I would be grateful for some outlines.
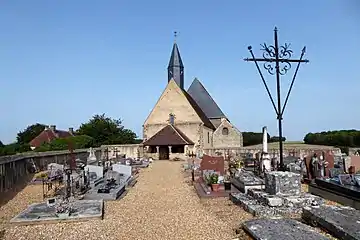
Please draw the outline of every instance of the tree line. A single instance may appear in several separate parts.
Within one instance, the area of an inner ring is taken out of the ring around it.
[[[262,144],[263,138],[263,133],[253,132],[244,132],[242,133],[243,139],[243,146],[249,146],[253,145]],[[273,136],[271,137],[268,132],[267,135],[268,144],[269,143],[273,142],[277,142],[279,141],[279,137],[277,136]],[[283,139],[281,140],[286,141],[286,138],[284,137],[281,138]]]
[[[93,147],[98,147],[102,145],[119,144],[130,144],[143,142],[139,138],[138,140],[135,133],[131,130],[124,127],[120,119],[113,119],[102,114],[96,114],[91,119],[84,123],[75,131],[75,136],[64,138],[53,139],[50,143],[44,143],[39,147],[34,150],[39,152],[61,150],[66,150],[70,148],[77,149]],[[47,126],[43,124],[37,123],[29,126],[17,134],[16,142],[5,145],[0,141],[0,156],[8,155],[12,155],[19,153],[31,151],[29,142],[39,135]]]
[[[360,147],[360,131],[352,129],[353,130],[344,130],[330,131],[314,133],[308,133],[304,138],[304,142],[307,144],[325,145],[339,147]]]

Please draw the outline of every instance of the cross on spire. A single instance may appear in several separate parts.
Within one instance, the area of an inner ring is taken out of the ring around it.
[[[174,42],[176,42],[176,39],[178,35],[178,32],[176,31],[174,31]]]

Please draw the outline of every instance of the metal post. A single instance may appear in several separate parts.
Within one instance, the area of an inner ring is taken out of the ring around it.
[[[274,33],[274,45],[266,45],[265,43],[261,45],[263,53],[263,58],[255,58],[251,45],[248,48],[252,58],[247,58],[243,60],[248,61],[253,61],[256,66],[271,102],[277,116],[278,124],[279,138],[280,170],[285,171],[285,168],[283,160],[283,139],[282,124],[283,114],[290,94],[300,65],[300,63],[306,63],[310,61],[302,59],[305,53],[306,48],[304,46],[299,60],[295,59],[291,59],[293,51],[289,49],[290,44],[285,44],[279,47],[278,40],[277,28],[275,26]],[[297,66],[283,106],[281,104],[281,88],[280,75],[285,75],[291,67],[291,63],[297,63]],[[276,74],[277,96],[277,107],[275,104],[274,100],[272,96],[262,73],[259,66],[259,62],[262,62],[264,69],[268,71],[268,73],[272,75]],[[275,71],[274,68],[273,63],[275,63]]]

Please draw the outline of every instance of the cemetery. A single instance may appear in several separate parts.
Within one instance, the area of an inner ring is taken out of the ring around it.
[[[200,198],[228,197],[235,204],[254,216],[254,220],[245,221],[242,225],[243,229],[256,239],[331,239],[314,231],[314,227],[322,229],[339,239],[360,239],[360,211],[354,209],[359,209],[360,187],[360,175],[346,173],[346,169],[351,169],[345,159],[333,155],[329,152],[314,151],[312,155],[304,157],[303,162],[299,157],[289,156],[283,158],[287,171],[278,171],[277,159],[271,159],[267,152],[266,127],[263,127],[263,148],[257,159],[248,159],[236,160],[228,157],[227,162],[223,156],[219,157],[204,155],[199,159],[193,158],[183,165],[184,169],[191,171],[195,190]],[[327,205],[329,201],[340,203],[345,206]],[[308,183],[308,192],[303,191],[302,183]],[[230,183],[230,187],[225,185]]]
[[[44,202],[31,204],[23,211],[10,220],[10,223],[17,225],[30,225],[47,223],[85,221],[92,219],[102,219],[104,214],[104,201],[111,200],[118,200],[124,196],[129,188],[133,187],[137,181],[134,173],[138,173],[138,171],[134,171],[132,163],[116,161],[120,163],[114,163],[110,162],[105,159],[98,161],[91,147],[87,159],[72,159],[63,165],[55,163],[48,164],[47,169],[36,174],[30,184],[43,184],[43,198]],[[147,167],[150,165],[147,160]],[[142,160],[140,166],[144,164]],[[139,162],[134,161],[135,165]]]

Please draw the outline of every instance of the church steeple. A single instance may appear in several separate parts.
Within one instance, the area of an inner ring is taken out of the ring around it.
[[[184,67],[176,41],[175,41],[173,46],[171,55],[168,67],[168,82],[172,79],[176,80],[175,81],[181,89],[184,89]],[[177,33],[175,31],[175,39]]]

